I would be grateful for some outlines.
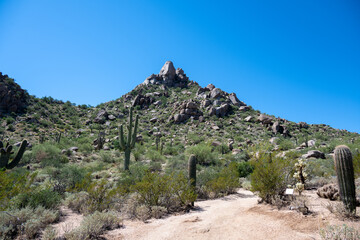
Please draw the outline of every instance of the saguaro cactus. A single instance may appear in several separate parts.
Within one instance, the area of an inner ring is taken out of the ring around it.
[[[133,122],[133,108],[130,108],[129,114],[128,125],[127,124],[128,133],[127,140],[125,139],[123,129],[123,125],[120,126],[120,147],[125,153],[125,157],[124,168],[125,170],[129,170],[130,158],[131,151],[134,147],[135,145],[137,132],[138,122],[138,114],[135,119],[135,125]]]
[[[195,155],[191,155],[189,159],[188,166],[189,177],[190,183],[194,190],[195,190],[196,186],[196,159]],[[192,202],[192,206],[194,206],[194,202]]]
[[[11,169],[15,167],[20,161],[26,149],[27,144],[27,140],[23,140],[18,151],[16,155],[12,160],[10,163],[10,159],[11,155],[15,152],[12,152],[13,148],[13,146],[8,143],[7,143],[5,147],[4,146],[2,141],[0,141],[0,153],[1,151],[0,160],[0,169],[4,168],[9,169]]]
[[[346,209],[350,212],[354,212],[355,214],[356,208],[356,196],[355,192],[354,171],[351,151],[348,147],[344,145],[340,145],[335,148],[334,159],[337,176],[340,194],[340,197],[344,204]]]

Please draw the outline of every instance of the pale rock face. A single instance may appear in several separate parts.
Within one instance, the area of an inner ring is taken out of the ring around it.
[[[211,98],[215,98],[220,97],[222,93],[221,89],[217,88],[215,88],[211,90],[210,96]]]
[[[163,78],[167,78],[171,80],[175,79],[176,71],[172,62],[171,61],[167,61],[161,69],[159,75],[163,77]]]

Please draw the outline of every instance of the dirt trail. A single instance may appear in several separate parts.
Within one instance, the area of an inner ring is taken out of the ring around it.
[[[57,232],[59,237],[63,235],[64,233],[69,232],[74,229],[80,226],[81,223],[83,219],[83,215],[75,213],[71,210],[70,209],[65,207],[61,207],[62,216],[59,223],[53,225]]]
[[[213,240],[234,239],[238,240],[259,239],[279,239],[290,240],[321,239],[319,233],[319,229],[330,223],[334,224],[337,221],[330,217],[330,212],[325,208],[324,204],[320,202],[315,193],[309,192],[310,207],[316,209],[317,214],[309,216],[304,216],[298,212],[287,210],[283,210],[279,211],[267,205],[257,203],[258,198],[254,196],[252,192],[240,189],[237,194],[231,195],[220,199],[195,202],[198,209],[186,214],[168,217],[163,219],[152,219],[149,223],[145,223],[138,221],[124,221],[125,227],[111,231],[105,235],[106,239],[115,240],[120,239],[141,240],[175,240],[180,239]]]

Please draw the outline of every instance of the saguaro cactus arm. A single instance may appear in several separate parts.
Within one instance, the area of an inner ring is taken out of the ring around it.
[[[126,146],[125,147],[124,134],[123,129],[123,125],[121,125],[120,128],[120,147],[123,151],[124,150]]]
[[[131,148],[134,148],[136,141],[137,132],[138,124],[138,115],[136,115],[135,119],[135,123],[132,139],[131,144]]]
[[[10,169],[14,168],[20,161],[26,149],[27,145],[27,141],[25,139],[21,144],[19,149],[15,157],[12,161],[13,162],[9,163],[7,168]]]
[[[4,146],[2,142],[0,140],[0,147],[1,145],[0,154],[0,168],[4,168],[11,169],[15,167],[20,161],[26,149],[27,143],[27,142],[25,139],[21,144],[21,145],[16,155],[12,161],[10,163],[10,158],[13,153],[12,150],[13,148],[8,142],[5,148],[3,148]]]

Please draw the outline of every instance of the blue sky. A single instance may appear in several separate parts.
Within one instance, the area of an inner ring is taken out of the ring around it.
[[[94,105],[116,99],[131,90],[152,73],[158,73],[164,62],[171,59],[176,67],[181,67],[190,78],[205,87],[209,82],[228,92],[235,92],[240,100],[263,112],[298,122],[324,123],[336,128],[360,132],[360,2],[348,0],[340,1],[325,0],[279,1],[170,1],[122,1],[64,0],[60,1],[36,0],[0,0],[0,70],[11,77],[31,94],[39,97],[48,96],[77,103]]]

